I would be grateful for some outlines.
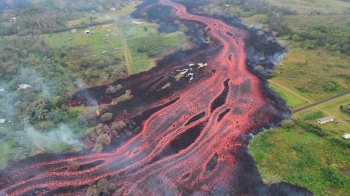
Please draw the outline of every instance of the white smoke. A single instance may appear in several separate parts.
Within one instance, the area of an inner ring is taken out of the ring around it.
[[[37,130],[34,127],[27,123],[25,123],[24,131],[26,136],[26,140],[31,142],[31,144],[39,149],[46,151],[56,151],[56,148],[64,146],[68,147],[81,148],[84,146],[83,142],[80,140],[78,138],[71,130],[67,125],[63,124],[59,125],[58,129],[54,129],[44,133]]]

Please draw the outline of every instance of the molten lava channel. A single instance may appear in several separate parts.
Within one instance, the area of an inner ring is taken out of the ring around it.
[[[162,98],[138,110],[142,111],[175,100],[152,114],[143,122],[142,131],[124,144],[110,152],[59,156],[40,155],[27,161],[22,161],[9,166],[0,173],[0,193],[11,195],[85,195],[87,187],[92,185],[98,180],[106,177],[112,180],[118,187],[113,195],[208,195],[216,193],[235,193],[242,194],[241,190],[233,185],[239,182],[238,174],[246,172],[237,168],[237,164],[243,161],[239,159],[238,152],[246,143],[246,138],[253,130],[267,125],[275,116],[278,112],[275,106],[270,102],[266,101],[266,96],[263,91],[262,80],[249,71],[246,64],[245,41],[249,33],[245,30],[228,25],[221,20],[187,13],[186,7],[168,0],[162,0],[158,2],[164,6],[171,6],[174,10],[172,17],[183,20],[199,22],[211,28],[207,33],[214,41],[214,48],[219,48],[218,52],[212,54],[205,69],[216,71],[209,77],[195,81],[186,88],[178,89],[167,97]],[[67,172],[64,168],[72,158],[86,165],[86,169]],[[191,56],[192,60],[204,54],[200,51]],[[153,78],[146,73],[145,78]]]

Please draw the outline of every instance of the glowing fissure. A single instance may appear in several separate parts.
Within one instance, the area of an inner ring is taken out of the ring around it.
[[[193,15],[186,12],[186,7],[168,0],[159,0],[160,4],[173,7],[175,10],[172,16],[181,20],[189,20],[203,23],[211,28],[206,34],[214,40],[214,46],[204,51],[195,52],[180,63],[191,61],[211,51],[207,67],[203,68],[209,72],[202,80],[197,80],[181,89],[177,89],[168,96],[130,111],[131,115],[136,116],[148,110],[159,107],[143,122],[142,131],[121,146],[110,152],[93,154],[69,154],[62,157],[58,156],[40,155],[14,164],[1,171],[0,182],[0,194],[5,193],[9,195],[52,195],[66,193],[63,195],[85,195],[87,187],[102,178],[106,177],[112,180],[118,187],[113,195],[187,195],[191,194],[204,195],[214,194],[214,191],[222,191],[217,193],[249,193],[249,188],[245,190],[235,187],[239,173],[237,167],[240,162],[237,150],[243,148],[246,143],[245,136],[249,135],[252,130],[265,126],[278,114],[276,107],[265,99],[261,80],[249,71],[246,65],[245,40],[249,35],[247,31],[228,25],[220,20],[202,16]],[[152,75],[143,74],[138,81],[154,80],[147,83],[140,83],[141,88],[157,89],[162,81],[167,79],[161,68]],[[65,167],[72,158],[82,163],[83,167],[77,171],[64,171]],[[81,104],[85,98],[79,96],[69,104],[72,106]],[[258,176],[254,176],[251,186],[263,184]],[[126,89],[137,82],[127,80],[122,86]],[[143,98],[137,92],[133,92],[135,100]],[[102,98],[99,103],[109,102],[107,98]],[[103,91],[100,86],[95,91]],[[131,99],[127,104],[133,103]]]

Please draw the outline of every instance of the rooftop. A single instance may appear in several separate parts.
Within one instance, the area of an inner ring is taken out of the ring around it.
[[[6,121],[6,119],[0,119],[0,124],[4,124]]]
[[[317,120],[320,121],[322,121],[320,122],[332,120],[335,118],[332,116],[327,116],[329,117],[325,117]]]

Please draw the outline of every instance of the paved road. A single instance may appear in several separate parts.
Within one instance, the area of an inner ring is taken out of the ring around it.
[[[308,109],[317,105],[319,105],[332,100],[346,95],[349,94],[350,94],[350,91],[348,91],[343,93],[330,97],[325,99],[317,102],[315,102],[306,106],[293,110],[293,112],[294,114],[301,111]]]

